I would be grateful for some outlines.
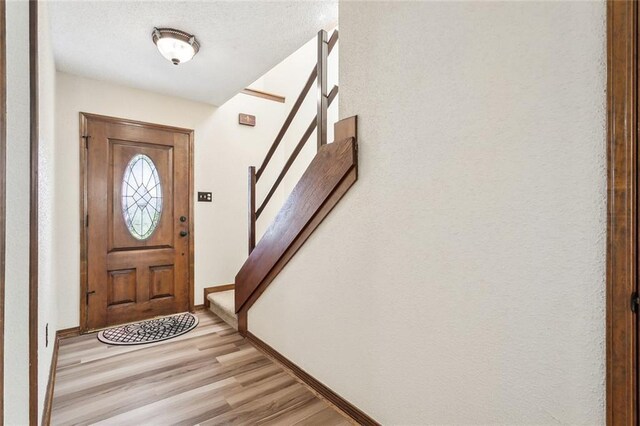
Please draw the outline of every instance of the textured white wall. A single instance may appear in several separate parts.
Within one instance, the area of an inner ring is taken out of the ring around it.
[[[203,303],[202,288],[234,282],[235,275],[247,256],[247,166],[259,165],[282,124],[315,61],[315,51],[307,48],[297,51],[253,85],[286,96],[286,104],[281,104],[242,94],[236,96],[219,108],[209,105],[61,73],[57,73],[56,114],[56,198],[55,225],[56,239],[59,316],[58,328],[78,326],[79,274],[79,159],[79,112],[87,112],[195,129],[195,191],[213,191],[213,203],[195,203],[195,304]],[[258,200],[262,199],[281,168],[287,152],[279,150],[260,182]],[[284,184],[259,223],[258,229],[261,234],[280,206],[288,188]],[[252,128],[238,125],[239,112],[257,115],[257,126]],[[299,68],[308,70],[300,76]]]
[[[39,165],[38,171],[39,189],[39,266],[38,329],[39,339],[38,378],[39,395],[38,416],[42,415],[46,390],[48,382],[57,325],[57,288],[54,238],[58,237],[57,231],[52,225],[55,221],[54,213],[57,200],[55,183],[55,83],[56,73],[50,37],[48,11],[49,3],[40,1],[38,8],[39,16],[38,44],[39,62]],[[48,323],[48,346],[45,331]]]
[[[29,369],[29,254],[30,162],[30,128],[29,71],[29,20],[28,1],[10,1],[6,3],[7,91],[6,224],[5,314],[4,379],[4,424],[9,425],[28,425]]]
[[[249,330],[321,381],[384,424],[604,424],[605,139],[605,4],[601,2],[392,2],[340,2],[341,117],[359,114],[360,177],[357,183],[280,274],[249,313]]]

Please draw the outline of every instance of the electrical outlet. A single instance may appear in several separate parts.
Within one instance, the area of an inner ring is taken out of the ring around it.
[[[198,196],[197,198],[198,202],[212,202],[212,193],[210,192],[198,192]]]

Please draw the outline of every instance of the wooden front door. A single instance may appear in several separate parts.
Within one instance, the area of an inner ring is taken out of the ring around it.
[[[86,257],[86,278],[84,282],[81,306],[85,306],[83,318],[84,330],[90,330],[192,309],[191,236],[191,158],[192,131],[92,115],[83,114],[81,121],[84,156],[84,253]]]

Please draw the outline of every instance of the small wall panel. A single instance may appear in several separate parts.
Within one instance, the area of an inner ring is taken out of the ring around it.
[[[132,303],[136,301],[136,269],[129,269],[127,270],[121,270],[109,271],[108,286],[108,306],[118,305],[126,303]]]
[[[149,297],[150,300],[154,299],[174,296],[175,291],[174,286],[174,268],[171,264],[166,266],[150,267],[150,274]]]

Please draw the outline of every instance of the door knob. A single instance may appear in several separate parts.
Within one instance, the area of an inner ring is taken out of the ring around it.
[[[180,236],[183,237],[187,236],[188,234],[188,232],[183,230],[184,231],[180,231]]]

